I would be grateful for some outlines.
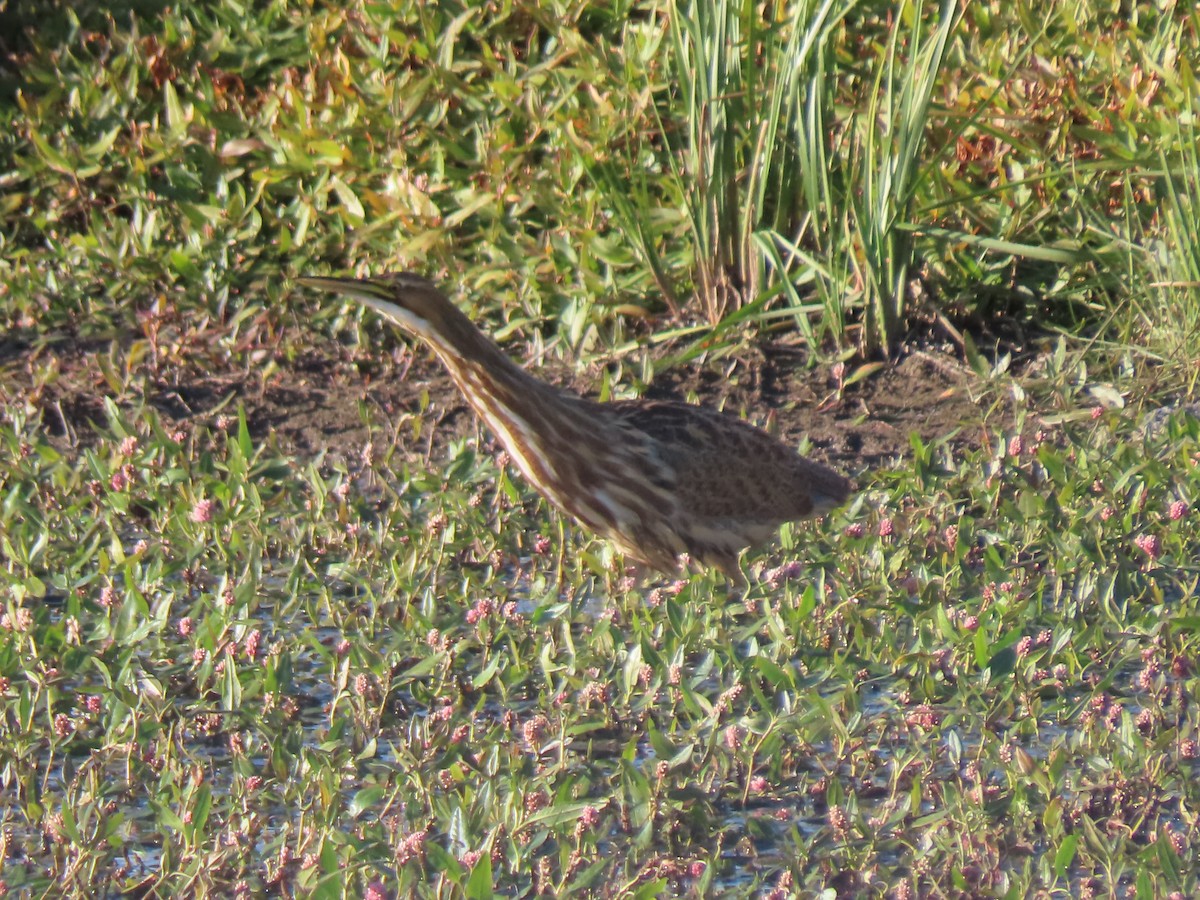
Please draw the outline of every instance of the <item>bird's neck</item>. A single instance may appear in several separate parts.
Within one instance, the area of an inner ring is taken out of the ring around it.
[[[560,509],[572,510],[569,494],[561,486],[562,445],[580,453],[582,447],[597,439],[595,403],[536,379],[505,355],[498,347],[463,316],[461,324],[444,322],[439,332],[426,337],[475,412],[505,448],[521,472]],[[603,526],[603,519],[583,516],[584,522],[598,528]]]
[[[522,409],[533,403],[553,403],[562,401],[562,392],[532,376],[510,358],[463,314],[455,309],[452,314],[455,320],[423,335],[477,413],[483,415],[488,405],[511,409]]]

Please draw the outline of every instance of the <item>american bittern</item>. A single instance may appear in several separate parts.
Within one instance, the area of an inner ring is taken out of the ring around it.
[[[504,446],[523,474],[555,507],[615,544],[626,556],[662,572],[678,572],[680,553],[716,567],[736,582],[742,581],[737,558],[742,549],[768,541],[782,523],[820,514],[846,501],[852,484],[830,468],[801,457],[778,440],[731,415],[684,403],[636,400],[600,404],[540,381],[512,361],[428,280],[410,273],[363,279],[308,277],[299,283],[352,296],[430,344],[469,403]]]

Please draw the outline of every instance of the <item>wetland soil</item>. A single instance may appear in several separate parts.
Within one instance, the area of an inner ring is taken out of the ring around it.
[[[276,442],[281,451],[304,458],[323,453],[347,459],[356,458],[368,443],[393,442],[408,456],[438,462],[447,444],[464,437],[478,437],[482,447],[492,443],[441,366],[427,349],[398,344],[390,351],[332,343],[310,349],[295,357],[243,363],[236,367],[213,355],[193,354],[177,364],[152,367],[143,361],[121,385],[113,385],[111,361],[123,359],[121,342],[82,342],[66,339],[33,346],[10,340],[0,344],[0,401],[21,404],[41,418],[47,431],[65,444],[90,443],[93,425],[105,422],[105,396],[127,408],[143,403],[157,409],[166,428],[228,423],[242,407],[255,440]],[[908,455],[912,432],[928,442],[950,437],[956,444],[975,444],[982,432],[964,424],[980,422],[980,410],[971,395],[975,376],[942,346],[910,346],[897,361],[840,390],[828,366],[807,366],[802,348],[757,343],[717,360],[704,359],[658,374],[643,395],[655,399],[693,400],[746,417],[796,447],[807,437],[813,455],[853,475]],[[561,363],[537,369],[541,378],[591,396],[604,375],[598,367],[579,370]]]

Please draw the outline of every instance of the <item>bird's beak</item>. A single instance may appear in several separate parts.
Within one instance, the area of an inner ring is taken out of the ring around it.
[[[419,335],[426,335],[427,328],[421,316],[397,302],[396,287],[386,280],[307,276],[296,279],[299,284],[351,297],[401,326]]]
[[[386,286],[369,279],[363,279],[340,277],[310,276],[297,277],[297,283],[304,286],[341,294],[353,297],[371,304],[380,300],[390,300],[390,291]]]

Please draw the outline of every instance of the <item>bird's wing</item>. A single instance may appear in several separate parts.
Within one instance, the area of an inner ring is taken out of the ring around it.
[[[609,406],[624,422],[652,437],[664,462],[675,472],[675,488],[681,507],[693,516],[715,521],[776,525],[830,509],[847,499],[851,483],[831,469],[803,458],[775,438],[733,416],[680,402],[618,402]]]

